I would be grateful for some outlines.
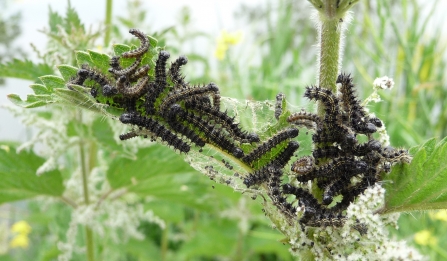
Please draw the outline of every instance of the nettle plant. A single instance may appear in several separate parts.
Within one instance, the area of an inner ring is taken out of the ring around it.
[[[93,51],[77,51],[75,59],[78,66],[58,65],[60,76],[49,75],[40,77],[42,84],[32,84],[34,93],[24,102],[16,95],[9,95],[10,101],[27,108],[55,104],[62,106],[70,105],[101,114],[104,119],[93,122],[102,133],[90,133],[84,124],[68,123],[66,131],[80,133],[80,138],[63,137],[64,132],[41,132],[34,139],[47,139],[53,153],[46,162],[28,160],[32,156],[3,149],[2,154],[3,175],[10,175],[11,184],[15,176],[6,172],[13,170],[20,174],[19,161],[24,160],[32,167],[38,167],[39,178],[29,176],[36,186],[53,186],[51,190],[42,189],[43,194],[34,188],[32,195],[59,196],[75,208],[69,230],[76,234],[76,224],[85,224],[87,253],[92,260],[92,230],[101,234],[99,220],[91,218],[108,210],[99,206],[107,198],[128,192],[116,189],[125,184],[135,184],[136,189],[156,190],[163,183],[179,184],[178,180],[163,178],[164,169],[142,170],[130,160],[122,160],[102,168],[115,169],[107,177],[108,183],[95,183],[93,176],[99,180],[106,170],[93,167],[95,161],[105,157],[114,157],[113,153],[86,159],[83,151],[93,149],[88,137],[92,135],[101,139],[104,146],[112,146],[114,151],[127,148],[113,140],[114,132],[119,134],[119,140],[126,141],[140,136],[147,139],[131,149],[140,149],[138,156],[153,162],[168,159],[163,167],[174,168],[169,155],[177,152],[194,168],[216,182],[255,198],[260,198],[264,214],[285,237],[292,253],[305,259],[380,260],[420,260],[423,256],[403,243],[389,240],[387,225],[395,226],[400,212],[447,208],[447,201],[444,182],[447,178],[446,163],[441,160],[447,153],[447,138],[437,143],[433,139],[408,151],[389,146],[384,123],[365,108],[367,103],[378,99],[376,91],[363,103],[357,96],[354,81],[349,74],[341,73],[341,61],[343,30],[349,19],[348,10],[358,1],[330,0],[325,1],[309,1],[316,10],[317,27],[319,31],[318,85],[305,88],[304,97],[319,104],[317,113],[301,110],[295,111],[283,94],[278,94],[274,102],[240,101],[220,96],[218,84],[193,85],[187,82],[180,70],[189,60],[183,55],[169,62],[170,53],[158,45],[157,40],[136,29],[130,29],[129,33],[139,40],[140,46],[114,45],[112,56]],[[57,168],[57,155],[74,143],[80,146],[80,168],[73,176],[83,176],[83,184],[77,184],[73,177],[63,186]],[[164,226],[164,222],[135,204],[137,216]],[[149,140],[172,148],[162,155],[151,149]],[[296,156],[302,142],[313,149],[311,155]],[[59,247],[69,259],[73,251],[68,235],[67,242]],[[160,172],[156,179],[139,183],[147,171]],[[120,228],[137,234],[135,222],[123,223]],[[83,202],[72,202],[70,194],[83,194]],[[129,173],[125,176],[112,176],[123,168]],[[377,87],[390,87],[392,80],[386,80]],[[30,195],[11,195],[11,200],[25,198]],[[47,127],[54,130],[61,127],[47,122]],[[186,184],[194,187],[192,180],[180,180]],[[113,222],[110,216],[102,222]],[[83,121],[81,112],[76,120]],[[133,220],[129,215],[122,220]],[[69,141],[58,144],[62,138]],[[113,126],[111,130],[102,125]]]

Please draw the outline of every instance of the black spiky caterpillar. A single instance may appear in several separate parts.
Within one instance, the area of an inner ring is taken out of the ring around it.
[[[342,176],[342,177],[349,178],[362,173],[366,171],[368,167],[366,162],[347,157],[340,158],[335,158],[332,162],[328,162],[321,166],[315,168],[311,171],[303,175],[297,176],[297,181],[305,181],[312,180],[316,178],[334,178]]]
[[[222,149],[228,152],[234,156],[238,158],[242,158],[244,154],[242,150],[238,147],[229,138],[225,136],[221,130],[214,125],[209,124],[208,122],[204,120],[200,117],[190,112],[177,108],[176,112],[179,118],[183,119],[191,124],[195,127],[201,132],[205,134],[204,138],[205,137],[209,143],[216,145]]]
[[[144,128],[152,133],[154,137],[159,137],[169,145],[182,152],[188,153],[190,149],[189,145],[179,138],[171,131],[157,121],[151,118],[142,116],[135,113],[123,113],[119,119],[122,123],[127,124],[132,124],[142,128]]]
[[[184,76],[180,75],[180,70],[182,66],[187,64],[188,60],[185,56],[180,56],[172,63],[168,73],[170,78],[174,85],[174,88],[188,88],[188,84],[184,80]]]
[[[276,95],[275,111],[274,115],[277,120],[279,120],[280,115],[284,112],[283,111],[282,105],[285,98],[285,95],[282,93],[280,93]]]
[[[212,83],[209,84],[205,86],[196,86],[191,88],[183,89],[177,92],[169,93],[167,97],[164,98],[160,106],[160,110],[163,114],[172,104],[189,99],[193,97],[198,96],[211,95],[215,100],[220,99],[219,90],[219,89],[216,84]],[[215,98],[218,97],[217,99]]]
[[[294,153],[299,147],[299,143],[295,141],[290,141],[286,147],[267,165],[245,177],[243,183],[248,187],[259,184],[268,180],[269,176],[269,169],[273,166],[281,169],[285,167],[292,157]]]
[[[150,46],[149,40],[147,36],[144,33],[137,29],[131,29],[130,28],[129,33],[133,35],[139,39],[141,44],[139,48],[126,52],[121,55],[124,58],[138,58],[144,55],[148,50]]]
[[[221,124],[222,128],[224,128],[234,139],[238,140],[243,143],[248,143],[259,142],[260,140],[256,133],[249,133],[242,130],[239,126],[239,124],[235,123],[234,117],[230,117],[227,112],[223,112],[210,105],[194,99],[189,101],[185,102],[185,107],[188,109],[192,109],[198,112],[203,115],[207,116],[209,120],[211,120],[218,124]]]
[[[246,163],[250,165],[257,160],[270,151],[276,146],[280,143],[288,139],[291,139],[296,137],[299,133],[298,129],[292,128],[290,128],[279,132],[275,135],[270,138],[262,144],[256,148],[250,153],[242,158],[242,160]]]
[[[307,111],[299,111],[301,112],[294,113],[290,115],[287,119],[288,122],[292,124],[296,125],[300,127],[304,127],[308,129],[316,130],[323,129],[323,123],[319,116],[315,114],[306,112]]]
[[[272,164],[267,167],[268,177],[267,184],[268,190],[267,188],[267,193],[271,199],[273,204],[278,208],[278,210],[291,220],[293,220],[296,216],[296,208],[291,203],[287,202],[286,197],[281,188],[281,177],[283,173],[281,168],[273,164]]]
[[[182,116],[183,116],[185,112],[184,111],[178,104],[173,104],[175,105],[172,105],[168,114],[168,123],[174,131],[175,131],[181,134],[189,139],[198,146],[201,147],[205,146],[205,141],[191,129],[187,126],[183,124],[182,120]]]

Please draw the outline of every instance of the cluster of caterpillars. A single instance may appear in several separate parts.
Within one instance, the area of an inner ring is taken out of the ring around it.
[[[410,162],[411,158],[406,150],[385,147],[372,136],[382,125],[381,120],[375,117],[370,117],[356,96],[352,79],[349,75],[340,74],[336,82],[339,87],[339,95],[335,95],[331,90],[314,86],[306,88],[304,96],[311,100],[319,101],[324,107],[324,117],[315,114],[303,111],[291,114],[287,119],[290,124],[313,131],[312,137],[314,148],[312,155],[299,158],[291,164],[291,169],[297,181],[301,184],[311,181],[322,191],[322,197],[320,201],[311,193],[301,187],[283,181],[282,174],[284,165],[277,164],[275,159],[268,165],[245,178],[244,183],[248,186],[266,184],[272,201],[285,216],[292,218],[296,217],[297,207],[304,208],[304,213],[299,221],[302,226],[320,227],[331,226],[339,227],[343,225],[346,220],[345,211],[351,202],[367,188],[381,181],[381,174],[390,171],[391,165],[398,162]],[[342,195],[341,202],[329,207],[336,195]],[[284,96],[278,95],[275,116],[279,117],[278,107]],[[362,233],[366,232],[362,224],[357,224],[353,227]],[[368,140],[359,144],[358,135],[364,135]],[[297,201],[296,205],[289,202],[291,196]]]
[[[123,141],[143,134],[159,140],[183,153],[188,153],[192,146],[204,147],[207,143],[215,146],[252,168],[253,172],[242,177],[244,184],[248,187],[266,185],[269,196],[276,207],[291,221],[297,219],[297,207],[304,207],[304,212],[299,221],[303,226],[342,226],[345,220],[344,211],[351,202],[368,187],[379,181],[381,172],[389,170],[392,163],[409,160],[407,151],[384,147],[371,136],[382,124],[378,118],[368,116],[356,97],[351,78],[341,74],[336,82],[341,84],[339,97],[326,88],[314,87],[306,87],[305,97],[321,102],[325,110],[325,117],[302,111],[288,116],[289,127],[279,131],[267,140],[261,141],[257,134],[244,131],[233,117],[220,110],[220,95],[218,86],[213,83],[196,87],[186,82],[179,70],[188,62],[186,57],[180,56],[167,68],[169,53],[161,50],[155,62],[154,76],[148,74],[150,66],[141,62],[151,47],[149,38],[139,30],[131,29],[130,33],[141,41],[140,47],[110,58],[108,74],[83,64],[74,78],[69,81],[69,85],[74,84],[90,88],[90,94],[100,102],[112,103],[124,110],[119,119],[122,123],[131,125],[135,129],[119,136]],[[312,156],[301,157],[291,164],[291,171],[296,174],[296,179],[301,182],[314,181],[323,192],[323,198],[319,201],[308,191],[283,179],[285,169],[299,147],[299,143],[293,139],[298,136],[300,127],[314,130],[313,139],[315,148]],[[283,114],[282,109],[284,95],[278,94],[275,115],[277,119]],[[259,166],[259,159],[263,159],[278,147],[282,148],[264,164]],[[327,207],[335,195],[343,195],[343,200],[331,208]],[[360,144],[357,140],[358,133],[368,136],[368,142]],[[249,151],[242,151],[241,143],[249,143],[254,148]],[[134,59],[128,67],[123,66],[122,59]],[[297,202],[290,201],[291,195],[295,197]]]

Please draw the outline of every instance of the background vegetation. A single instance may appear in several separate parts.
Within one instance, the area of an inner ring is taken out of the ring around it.
[[[85,244],[93,244],[95,258],[102,260],[292,260],[287,247],[281,243],[282,236],[273,229],[263,214],[259,203],[214,183],[197,173],[176,154],[158,145],[147,147],[147,143],[138,140],[118,142],[114,139],[121,131],[117,124],[101,124],[101,118],[55,106],[48,106],[43,110],[26,112],[41,120],[30,121],[30,115],[24,115],[29,125],[46,119],[53,124],[35,126],[37,132],[51,131],[54,141],[45,143],[48,147],[64,140],[63,148],[44,148],[54,153],[35,153],[40,147],[28,146],[18,156],[22,161],[10,163],[11,168],[1,170],[0,203],[28,199],[8,206],[14,214],[0,233],[3,241],[1,260],[54,260],[68,251],[58,242],[65,242],[73,246],[72,260],[85,260]],[[111,18],[110,37],[117,42],[129,42],[128,28],[139,28],[158,39],[174,57],[184,53],[190,61],[186,69],[187,80],[200,83],[212,81],[218,83],[224,96],[258,100],[273,99],[278,92],[285,92],[288,102],[298,106],[306,104],[302,96],[304,86],[314,83],[316,74],[314,48],[316,33],[308,17],[309,8],[300,1],[266,1],[259,6],[241,6],[237,16],[241,23],[250,24],[250,31],[245,31],[241,40],[236,32],[223,33],[218,40],[197,30],[190,20],[192,15],[186,7],[178,14],[178,20],[171,27],[156,32],[151,30],[139,1],[129,1],[128,16]],[[352,73],[362,97],[371,94],[373,78],[385,75],[394,78],[396,85],[392,91],[380,93],[384,101],[369,108],[385,122],[393,146],[411,147],[433,137],[443,138],[447,135],[446,41],[440,37],[442,28],[429,20],[437,5],[435,1],[422,5],[415,1],[378,1],[362,1],[354,9],[354,18],[346,37],[343,71]],[[0,77],[14,77],[41,83],[36,77],[56,73],[55,64],[75,64],[75,50],[93,49],[98,44],[110,52],[104,30],[88,31],[73,8],[68,7],[65,14],[50,12],[48,30],[48,49],[40,51],[40,62],[7,59],[0,68]],[[443,210],[436,212],[403,214],[399,221],[400,230],[391,229],[392,234],[413,244],[432,260],[443,260],[447,258],[447,212]],[[105,212],[100,217],[104,222],[103,234],[93,233],[80,222],[70,230],[73,209],[87,203],[81,189],[89,186],[91,201],[117,212]],[[194,41],[199,38],[206,39],[209,45],[216,50],[216,56],[187,48],[185,43]],[[20,185],[8,183],[8,173],[13,176],[16,165],[21,167],[21,173],[29,173],[23,181],[31,187],[25,190]],[[88,140],[87,171],[79,169],[79,147],[83,140]],[[50,164],[52,158],[62,166],[37,178],[34,174],[43,163]],[[7,156],[20,145],[2,141],[1,162],[12,160]],[[31,228],[31,232],[8,232],[14,221],[25,220]],[[141,206],[143,212],[152,210],[163,222],[137,215]],[[22,234],[29,239],[29,244],[13,246],[13,239]],[[134,172],[137,182],[131,183],[122,178],[130,172]],[[21,204],[27,204],[24,211],[13,212]],[[72,242],[67,231],[78,231]],[[131,225],[138,226],[134,235],[128,231]],[[117,217],[124,209],[133,215]],[[49,188],[38,191],[31,189],[40,186]],[[35,199],[29,199],[39,195],[53,196]],[[91,173],[89,178],[80,178],[84,173]],[[76,181],[91,181],[87,185]],[[122,218],[121,223],[110,222]],[[168,164],[176,167],[165,168]]]

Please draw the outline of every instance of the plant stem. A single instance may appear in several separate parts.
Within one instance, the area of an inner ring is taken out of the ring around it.
[[[339,28],[339,20],[329,18],[321,21],[320,29],[320,33],[319,68],[319,86],[330,89],[334,92],[336,91],[336,80],[339,73],[340,61],[341,63],[340,54],[340,50],[341,32]]]
[[[318,22],[317,27],[319,35],[318,44],[319,48],[318,52],[318,82],[319,86],[329,89],[334,92],[336,92],[336,81],[341,67],[342,55],[342,45],[341,43],[343,35],[343,23],[346,22],[346,13],[356,1],[338,0],[308,0],[318,12]],[[322,107],[319,102],[318,107],[318,113],[320,116],[324,114]]]
[[[88,170],[87,172],[88,167],[86,163],[84,149],[85,151],[85,146],[84,133],[81,132],[81,139],[79,144],[80,154],[80,160],[82,177],[84,201],[87,206],[90,204],[88,186]],[[91,230],[88,226],[85,226],[86,241],[87,255],[87,260],[90,261],[94,261],[94,251],[93,234]],[[82,122],[82,113],[80,113],[79,116],[79,122]]]
[[[164,261],[166,260],[166,258],[168,247],[168,223],[166,223],[166,227],[164,228],[162,232],[161,245],[161,251],[160,249],[161,255],[161,260]]]
[[[94,249],[93,234],[92,230],[88,227],[87,226],[85,227],[86,239],[87,256],[87,260],[90,261],[94,261]]]
[[[106,5],[105,24],[105,30],[104,43],[104,47],[108,47],[110,41],[110,37],[112,26],[111,22],[112,18],[112,7],[113,1],[111,0],[106,0]]]

